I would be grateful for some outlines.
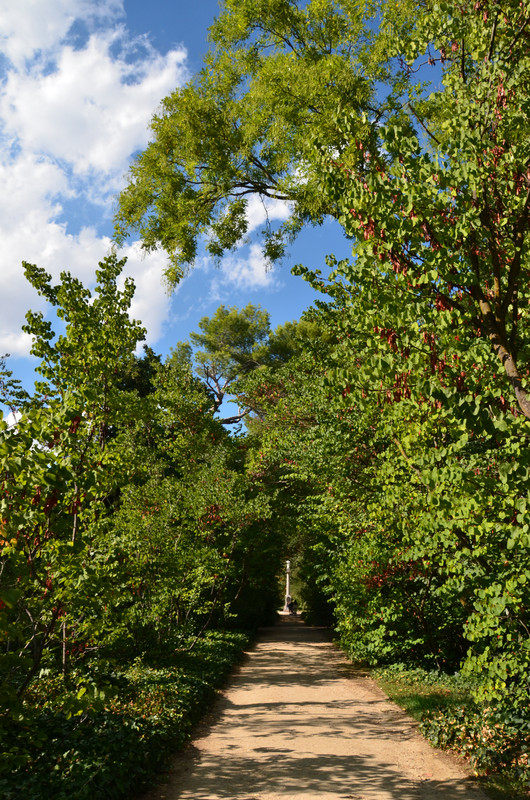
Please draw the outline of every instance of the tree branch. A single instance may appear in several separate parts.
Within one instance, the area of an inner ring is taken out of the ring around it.
[[[410,102],[406,103],[406,104],[410,109],[413,115],[417,121],[424,130],[428,135],[436,144],[441,145],[441,143],[435,135],[428,129],[424,123],[420,118],[414,108]]]
[[[515,394],[520,409],[526,418],[530,418],[530,401],[527,390],[523,386],[515,359],[508,346],[505,336],[499,331],[499,327],[494,313],[489,303],[485,299],[481,298],[479,302],[480,309],[487,327],[489,331],[488,336],[493,347],[495,353],[501,362]]]

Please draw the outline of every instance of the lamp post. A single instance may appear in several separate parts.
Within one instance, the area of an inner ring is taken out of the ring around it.
[[[286,561],[286,588],[285,597],[284,612],[289,611],[288,605],[291,601],[290,590],[290,561]]]

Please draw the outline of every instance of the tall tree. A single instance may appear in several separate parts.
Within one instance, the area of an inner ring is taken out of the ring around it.
[[[258,306],[249,304],[242,309],[221,305],[212,317],[203,317],[199,323],[200,333],[192,332],[189,337],[194,347],[184,342],[179,342],[172,352],[170,360],[175,365],[184,363],[194,366],[196,373],[203,382],[212,399],[212,412],[217,413],[228,396],[235,399],[239,406],[238,413],[221,419],[222,424],[233,424],[239,422],[251,412],[259,413],[259,406],[253,402],[249,404],[250,394],[245,391],[244,377],[256,370],[267,368],[273,370],[290,359],[303,348],[303,335],[314,335],[309,322],[288,322],[271,332],[269,314]]]
[[[81,619],[97,616],[97,594],[104,577],[96,568],[94,540],[98,526],[108,514],[115,491],[125,483],[131,467],[111,433],[115,426],[126,427],[138,412],[134,396],[119,389],[120,374],[130,364],[137,342],[143,338],[143,328],[127,316],[134,288],[129,280],[121,291],[116,284],[124,264],[111,255],[98,265],[95,296],[68,273],[62,273],[60,283],[54,286],[48,273],[33,265],[25,265],[26,276],[38,292],[53,305],[65,325],[65,332],[57,337],[41,313],[28,312],[26,329],[33,337],[32,353],[40,359],[38,370],[44,379],[36,384],[35,396],[24,403],[23,414],[11,430],[2,422],[0,437],[1,488],[0,517],[3,531],[0,554],[0,607],[2,622],[0,630],[5,646],[0,666],[10,688],[22,693],[46,656],[67,671],[69,654],[74,646]]]
[[[153,141],[133,166],[129,185],[122,195],[117,218],[119,236],[137,228],[147,248],[163,246],[173,258],[168,277],[177,281],[183,265],[193,263],[200,235],[210,237],[209,251],[217,255],[241,241],[246,231],[245,200],[251,195],[291,200],[292,215],[282,232],[269,229],[264,244],[270,256],[280,253],[285,236],[332,213],[355,242],[355,262],[343,273],[352,284],[364,284],[392,272],[400,303],[420,297],[444,311],[453,308],[495,352],[523,414],[530,415],[525,374],[525,273],[528,268],[528,221],[530,208],[528,91],[529,71],[529,18],[527,4],[511,0],[501,8],[495,0],[419,4],[405,0],[360,5],[349,0],[295,0],[227,2],[211,31],[212,45],[205,68],[195,80],[163,102],[163,112],[153,120]]]
[[[132,229],[139,232],[146,250],[163,247],[172,259],[167,271],[169,282],[178,282],[185,268],[194,262],[200,237],[206,236],[208,252],[216,257],[239,243],[248,231],[247,206],[250,197],[291,202],[292,215],[282,230],[276,230],[267,222],[264,232],[264,256],[274,259],[282,254],[286,241],[306,222],[319,222],[334,209],[322,196],[315,181],[312,138],[324,140],[331,150],[341,146],[333,116],[339,107],[357,112],[371,108],[373,75],[383,76],[379,60],[370,60],[368,46],[371,36],[367,23],[374,10],[349,0],[276,0],[226,0],[219,18],[210,30],[211,48],[206,57],[204,69],[184,87],[163,100],[161,110],[152,120],[152,141],[131,167],[128,187],[122,192],[116,217],[116,232],[121,241]]]
[[[264,346],[270,332],[269,314],[259,307],[249,304],[241,310],[234,307],[226,309],[222,304],[211,318],[205,317],[198,323],[202,333],[190,333],[190,340],[199,349],[195,351],[196,368],[214,399],[213,411],[218,412],[231,385],[237,377],[258,367],[266,349]],[[247,412],[242,409],[238,414],[225,419],[225,423],[240,421]]]
[[[403,19],[392,51],[425,81],[416,88],[411,84],[401,98],[396,96],[387,121],[371,119],[369,135],[360,137],[356,113],[341,109],[335,121],[344,134],[341,153],[331,153],[325,140],[320,144],[326,197],[340,208],[340,222],[354,241],[354,260],[338,269],[351,285],[382,286],[375,299],[379,306],[389,303],[416,305],[418,317],[429,316],[433,306],[439,313],[438,329],[449,318],[487,343],[481,362],[489,361],[486,351],[489,347],[498,359],[493,371],[502,369],[521,412],[530,418],[527,376],[530,355],[527,336],[529,249],[530,177],[529,91],[530,83],[530,16],[527,5],[514,0],[501,7],[492,0],[420,7],[413,29],[403,33]],[[426,94],[436,69],[441,69],[441,88]],[[435,317],[432,328],[423,327],[426,335],[438,336]]]

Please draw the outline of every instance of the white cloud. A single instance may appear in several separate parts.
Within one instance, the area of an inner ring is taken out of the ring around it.
[[[0,10],[0,48],[14,67],[20,68],[38,52],[50,48],[66,36],[75,18],[70,0],[57,0],[52,4],[46,4],[36,0],[18,0],[17,4],[4,2]]]
[[[4,233],[12,231],[18,226],[26,227],[32,218],[35,223],[39,219],[50,219],[61,211],[61,205],[56,201],[60,193],[65,199],[73,194],[63,171],[51,159],[24,152],[12,160],[0,158],[0,227]]]
[[[249,226],[247,231],[250,233],[264,224],[268,218],[269,221],[278,220],[284,221],[290,216],[292,209],[291,204],[286,201],[279,200],[263,199],[255,195],[251,195],[247,204],[246,214]]]
[[[132,153],[147,144],[149,119],[161,98],[185,79],[185,50],[172,50],[163,57],[142,40],[142,60],[131,63],[126,59],[126,52],[117,58],[112,54],[112,46],[124,37],[122,28],[113,31],[93,34],[81,50],[65,45],[58,51],[55,69],[49,73],[41,61],[24,71],[10,71],[0,94],[0,116],[3,121],[4,135],[10,137],[25,152],[42,154],[71,169],[76,176],[90,176],[106,186],[106,192],[117,190]]]
[[[275,269],[269,265],[263,255],[261,247],[257,244],[252,244],[248,248],[240,249],[237,254],[225,256],[215,274],[212,269],[213,276],[210,282],[210,300],[224,302],[227,296],[232,295],[234,291],[272,290],[277,289],[280,285]],[[207,264],[203,262],[202,268],[208,272],[211,270]]]
[[[47,2],[40,0],[17,0],[17,2],[4,2],[0,8],[0,48],[16,69],[21,69],[37,55],[54,49],[67,35],[76,19],[83,19],[87,24],[109,23],[124,16],[123,0],[54,0]]]
[[[43,310],[43,302],[24,279],[21,260],[37,263],[57,278],[61,271],[69,270],[87,285],[93,285],[96,265],[111,247],[108,236],[110,200],[123,184],[123,176],[133,152],[147,145],[149,120],[161,99],[186,79],[185,50],[175,49],[162,56],[142,37],[130,40],[123,24],[124,13],[122,0],[19,0],[0,4],[0,51],[5,57],[0,94],[0,232],[2,243],[0,262],[0,351],[22,356],[29,352],[29,337],[20,332],[26,309]],[[149,328],[149,342],[156,343],[170,309],[161,278],[166,257],[159,252],[143,258],[137,245],[131,245],[123,251],[130,258],[126,272],[133,275],[138,286],[132,313]],[[71,206],[79,199],[83,204],[108,203],[92,214],[97,221],[71,227],[66,221]],[[74,43],[73,30],[83,31]]]
[[[0,329],[0,350],[2,355],[8,354],[11,356],[26,356],[29,354],[32,343],[32,337],[28,334],[21,331],[17,333]]]
[[[279,289],[283,284],[278,278],[277,269],[267,261],[263,254],[261,245],[255,243],[247,243],[238,248],[234,253],[225,254],[218,264],[208,257],[197,258],[195,269],[208,279],[207,288],[204,296],[210,302],[224,303],[237,292],[257,291],[261,290],[272,291]],[[249,228],[249,235],[267,221],[282,221],[288,218],[292,210],[289,202],[260,198],[252,194],[248,200],[246,212]]]

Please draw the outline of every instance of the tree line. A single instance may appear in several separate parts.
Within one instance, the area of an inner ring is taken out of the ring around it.
[[[243,241],[247,227],[245,211],[249,196],[289,200],[293,212],[285,224],[263,229],[263,257],[278,258],[303,226],[334,217],[352,242],[352,258],[338,262],[330,255],[331,276],[300,265],[294,269],[329,299],[307,312],[305,324],[316,326],[320,335],[302,337],[301,351],[280,367],[261,366],[233,387],[255,412],[248,433],[262,438],[263,461],[280,469],[297,501],[303,562],[334,604],[342,637],[353,654],[372,659],[429,657],[437,666],[461,664],[479,679],[481,697],[523,705],[528,692],[529,637],[528,602],[528,352],[530,163],[529,158],[529,15],[526,3],[492,1],[368,3],[322,0],[305,3],[227,0],[210,33],[212,45],[203,69],[194,80],[165,99],[152,124],[152,141],[134,163],[117,212],[117,238],[138,230],[147,249],[162,247],[169,253],[168,279],[175,280],[192,264],[203,237],[215,257]]]
[[[278,579],[285,557],[296,561],[307,617],[333,622],[349,655],[371,664],[400,662],[448,671],[462,670],[472,681],[477,702],[525,713],[529,688],[530,640],[529,422],[528,373],[530,153],[529,140],[529,7],[518,0],[364,3],[347,0],[224,0],[202,73],[164,100],[152,123],[152,141],[133,165],[115,217],[117,242],[137,231],[147,250],[162,247],[169,255],[167,279],[176,284],[192,265],[203,242],[214,259],[246,240],[248,197],[289,200],[292,214],[282,226],[265,225],[262,238],[264,259],[286,258],[289,244],[305,225],[337,219],[352,244],[352,258],[340,261],[329,255],[327,272],[299,265],[292,269],[314,287],[318,299],[300,318],[271,331],[268,314],[261,307],[221,308],[163,362],[151,350],[134,357],[143,329],[127,315],[134,286],[117,287],[123,264],[112,254],[100,266],[95,296],[65,272],[58,286],[37,266],[25,265],[27,278],[55,309],[66,330],[57,337],[41,315],[27,315],[42,380],[28,398],[4,368],[2,396],[24,412],[15,427],[1,432],[2,536],[1,585],[4,693],[15,707],[44,666],[83,681],[94,659],[128,659],[175,636],[192,648],[208,628],[255,624],[268,618],[280,601]],[[225,414],[225,399],[234,399],[237,412]]]

